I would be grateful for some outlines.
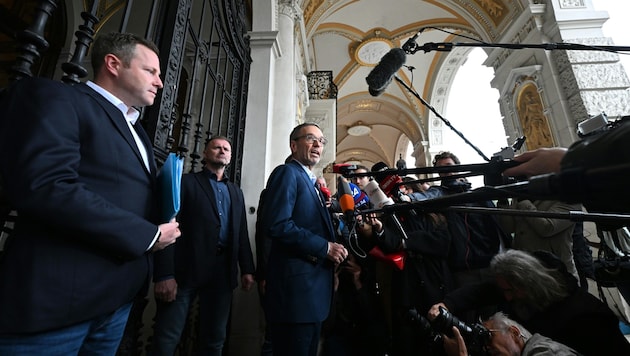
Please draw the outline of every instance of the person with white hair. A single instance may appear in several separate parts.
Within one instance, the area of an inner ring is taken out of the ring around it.
[[[525,328],[517,322],[511,319],[505,314],[501,312],[497,312],[484,322],[483,325],[488,331],[488,337],[484,344],[487,354],[493,356],[541,356],[545,355],[554,356],[565,356],[580,355],[578,352],[563,344],[537,333],[532,334]],[[468,356],[468,350],[465,341],[458,328],[452,327],[454,337],[444,336],[444,349],[447,356]]]

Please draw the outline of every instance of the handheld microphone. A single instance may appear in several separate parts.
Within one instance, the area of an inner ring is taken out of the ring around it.
[[[399,48],[393,48],[382,57],[380,61],[368,75],[366,79],[369,91],[372,96],[378,96],[383,93],[392,80],[396,72],[405,64],[406,58],[405,51]]]
[[[385,176],[376,174],[375,176],[381,188],[386,195],[390,197],[398,197],[399,193],[398,187],[402,184],[402,178],[395,174]],[[383,162],[378,162],[372,166],[371,171],[374,172],[378,172],[387,170],[390,168]]]
[[[392,198],[386,196],[379,186],[375,181],[370,181],[364,188],[369,198],[372,203],[376,208],[381,209],[386,206],[393,205],[395,204]],[[395,213],[391,213],[391,218],[394,223],[401,234],[404,245],[404,241],[408,240],[408,236],[405,231],[400,221]]]
[[[363,191],[356,185],[352,183],[348,183],[349,186],[351,190],[354,201],[355,210],[356,209],[365,209],[369,207],[369,198],[364,191]]]
[[[332,193],[329,188],[323,186],[319,188],[323,196],[325,202],[329,202],[332,196]]]
[[[353,196],[353,189],[347,181],[342,177],[338,177],[338,198],[341,209],[344,215],[344,221],[348,228],[348,236],[345,244],[348,249],[352,251],[355,256],[366,257],[367,255],[361,248],[358,243],[355,227],[356,223],[355,210],[355,199]],[[354,186],[354,187],[359,191],[358,187]]]
[[[355,202],[354,199],[353,194],[348,182],[341,177],[338,177],[338,184],[337,188],[338,192],[338,200],[340,204],[341,209],[344,214],[346,218],[346,223],[350,223],[352,218],[354,217]]]
[[[369,199],[372,203],[375,208],[380,209],[384,207],[384,206],[393,205],[394,203],[393,199],[387,196],[381,189],[376,181],[370,181],[365,187],[364,189],[367,194]]]

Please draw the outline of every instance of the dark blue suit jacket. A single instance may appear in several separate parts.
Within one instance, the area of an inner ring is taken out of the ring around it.
[[[297,161],[277,167],[270,176],[267,186],[263,216],[263,223],[271,244],[267,267],[266,280],[265,313],[269,322],[307,323],[324,321],[328,316],[333,294],[333,264],[326,259],[328,241],[334,241],[334,231],[329,212],[321,203],[314,186],[308,175]]]
[[[147,170],[122,113],[94,90],[83,84],[73,86],[44,79],[23,79],[16,83],[0,103],[0,170],[3,181],[3,189],[19,214],[13,234],[6,243],[4,256],[0,262],[0,333],[37,332],[70,325],[113,311],[147,289],[152,259],[147,251],[157,232],[157,204],[155,197],[155,164],[149,139],[140,127],[139,133],[148,151],[151,171]]]
[[[182,234],[176,243],[155,254],[155,265],[154,280],[159,281],[171,277],[175,277],[179,285],[190,288],[199,287],[207,284],[210,280],[215,259],[219,235],[220,223],[215,194],[209,181],[209,175],[205,170],[201,172],[186,174],[182,177],[181,208],[178,217]],[[231,182],[227,182],[231,203],[230,245],[228,250],[231,254],[230,282],[233,289],[238,285],[238,274],[237,261],[240,265],[241,274],[254,274],[255,268],[248,234],[244,200],[243,194],[240,188]]]

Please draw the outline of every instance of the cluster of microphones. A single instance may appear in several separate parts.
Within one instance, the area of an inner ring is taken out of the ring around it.
[[[385,206],[395,204],[394,199],[398,200],[400,193],[399,187],[403,182],[399,175],[391,173],[389,167],[383,162],[378,162],[372,167],[371,172],[365,174],[374,176],[375,180],[372,180],[365,186],[363,191],[356,185],[346,181],[341,175],[338,179],[337,189],[338,191],[338,199],[343,213],[347,216],[357,210],[367,209],[371,205],[373,208],[380,209]],[[333,173],[344,175],[348,175],[358,168],[356,165],[346,164],[333,164]]]
[[[351,245],[355,235],[353,229],[356,219],[355,214],[361,210],[373,208],[380,209],[386,206],[395,204],[393,197],[397,197],[400,193],[399,187],[403,180],[396,174],[391,174],[391,172],[385,163],[379,162],[372,167],[372,172],[367,174],[374,176],[376,180],[370,180],[368,184],[364,187],[364,191],[354,184],[346,181],[343,176],[354,174],[353,171],[357,169],[356,165],[344,164],[337,164],[333,165],[333,172],[341,175],[338,179],[338,198],[345,222],[350,228],[350,236],[349,240]],[[404,268],[405,252],[399,252],[388,254],[383,253],[377,245],[368,252],[372,256],[386,262],[401,270]],[[403,240],[408,238],[400,222],[394,213],[390,217],[403,236]],[[362,251],[357,253],[358,248],[349,247],[359,256],[365,255]]]
[[[353,221],[355,212],[355,210],[361,210],[369,207],[370,199],[358,186],[345,180],[344,178],[340,176],[337,183],[338,199],[341,211],[344,215],[347,222]]]

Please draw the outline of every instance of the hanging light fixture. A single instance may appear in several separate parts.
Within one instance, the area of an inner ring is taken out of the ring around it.
[[[368,135],[371,131],[371,127],[367,125],[366,125],[361,121],[357,121],[356,123],[351,126],[347,129],[347,133],[352,136],[363,136]]]

